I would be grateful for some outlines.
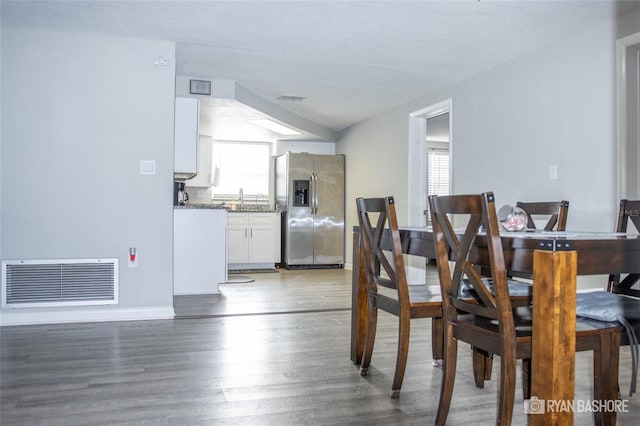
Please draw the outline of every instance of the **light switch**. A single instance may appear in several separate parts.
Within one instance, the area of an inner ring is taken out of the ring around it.
[[[156,174],[156,161],[154,160],[141,160],[140,163],[140,174],[143,175],[152,175]]]
[[[558,168],[557,164],[552,164],[554,165],[549,166],[549,179],[552,180],[557,180],[558,178]]]

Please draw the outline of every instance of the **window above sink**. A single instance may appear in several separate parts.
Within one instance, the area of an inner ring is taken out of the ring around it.
[[[212,163],[215,185],[212,189],[212,199],[214,204],[260,206],[269,206],[269,182],[271,154],[271,144],[267,142],[255,142],[223,141],[213,140]]]

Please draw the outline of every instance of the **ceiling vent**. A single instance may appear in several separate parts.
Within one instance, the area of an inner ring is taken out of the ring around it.
[[[277,97],[278,102],[279,101],[290,102],[300,102],[307,98],[302,96],[288,95],[281,95]]]
[[[190,82],[190,94],[203,95],[211,95],[211,81],[201,80],[195,80],[191,79]]]

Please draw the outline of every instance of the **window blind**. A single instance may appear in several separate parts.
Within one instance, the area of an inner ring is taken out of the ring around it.
[[[438,196],[449,195],[450,190],[449,183],[449,150],[429,148],[428,151],[428,189],[428,195],[436,195]],[[431,225],[431,218],[430,211],[427,211],[427,223]]]
[[[428,162],[428,195],[449,195],[449,154],[447,150],[433,149],[429,149]]]

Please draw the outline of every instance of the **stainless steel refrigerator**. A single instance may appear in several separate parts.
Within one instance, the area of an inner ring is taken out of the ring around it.
[[[275,167],[276,207],[284,211],[282,227],[282,263],[287,268],[318,267],[344,267],[344,218],[345,212],[344,187],[345,159],[344,155],[320,155],[290,152],[276,158]]]

